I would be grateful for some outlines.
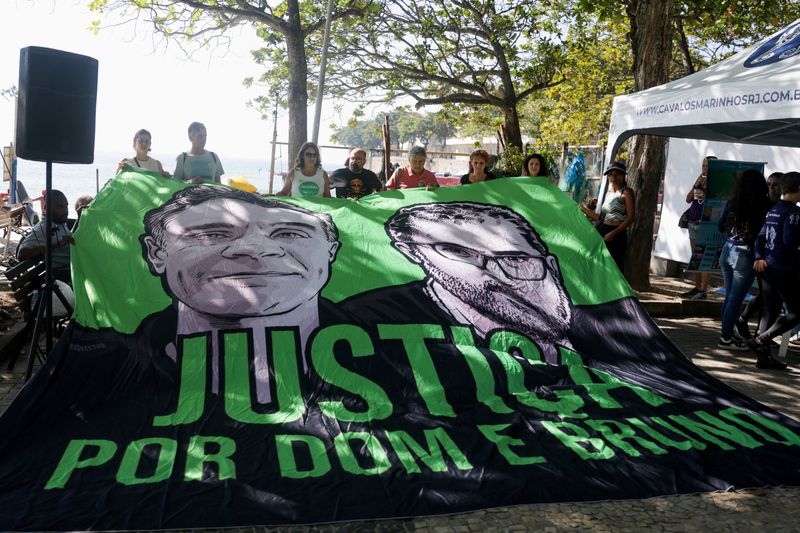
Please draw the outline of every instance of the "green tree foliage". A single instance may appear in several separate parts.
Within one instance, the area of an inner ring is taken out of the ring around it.
[[[673,19],[676,55],[682,69],[678,76],[689,74],[721,60],[733,53],[749,46],[800,17],[800,3],[796,1],[776,0],[683,0],[674,2]]]
[[[351,119],[346,126],[335,131],[331,136],[331,140],[335,143],[352,147],[357,147],[379,149],[383,147],[382,134],[383,115],[373,119],[363,120]],[[395,127],[393,132],[390,127],[390,135],[394,140],[397,132]]]
[[[498,108],[491,106],[473,106],[465,104],[444,104],[438,114],[442,117],[441,120],[450,124],[455,128],[460,138],[474,138],[478,139],[495,138],[496,133],[504,121],[503,114]],[[523,130],[523,135],[529,134],[524,128],[529,124],[521,112],[520,117],[520,125]],[[524,106],[531,100],[527,100],[523,105]]]
[[[196,47],[227,45],[232,38],[230,30],[241,25],[253,26],[264,43],[264,47],[253,53],[254,61],[265,68],[265,72],[261,77],[245,80],[246,85],[262,82],[266,87],[266,94],[254,99],[254,105],[265,115],[277,98],[289,110],[289,152],[295,153],[301,144],[307,140],[307,109],[309,98],[309,76],[307,43],[311,41],[314,55],[324,26],[327,2],[320,0],[281,0],[269,3],[263,0],[90,0],[89,9],[111,16],[116,15],[125,23],[143,22],[152,25],[157,33],[177,44],[189,54]],[[335,21],[363,15],[365,11],[362,0],[336,0],[332,16]],[[95,21],[93,29],[98,32],[101,28],[101,21]]]
[[[359,31],[337,32],[337,60],[332,62],[338,95],[374,95],[376,99],[392,100],[400,97],[411,98],[417,106],[452,104],[493,107],[502,115],[507,137],[512,145],[521,146],[521,133],[517,107],[528,97],[561,81],[560,70],[564,54],[557,17],[561,3],[553,0],[431,0],[424,2],[413,0],[383,0],[369,26],[362,26]]]
[[[497,162],[494,166],[492,170],[497,174],[505,176],[520,176],[525,157],[528,155],[516,146],[511,145],[506,147],[502,152]]]
[[[455,132],[455,128],[440,115],[436,113],[418,113],[407,111],[398,114],[397,118],[398,140],[402,145],[406,143],[426,147],[434,137],[445,144],[448,137],[452,136]]]
[[[385,117],[389,116],[390,136],[393,143],[398,148],[406,144],[427,146],[434,138],[445,144],[447,138],[455,134],[455,128],[438,113],[423,114],[414,112],[402,108],[386,114],[382,114],[373,119],[362,120],[352,119],[348,122],[347,126],[339,129],[332,135],[332,141],[349,146],[360,146],[366,148],[382,148],[382,125]]]
[[[543,145],[560,145],[563,141],[573,145],[594,144],[606,139],[613,97],[634,91],[632,27],[630,16],[641,2],[587,1],[574,1],[570,7],[566,42],[567,48],[563,70],[564,82],[542,92],[526,102],[520,110],[522,130]],[[676,79],[706,67],[754,43],[800,17],[800,2],[781,2],[773,0],[730,1],[685,1],[674,1],[671,13],[673,32],[672,60],[669,69],[669,79]]]
[[[545,90],[540,97],[530,101],[523,111],[527,115],[536,115],[539,119],[536,136],[541,144],[559,146],[565,142],[571,145],[587,145],[602,142],[607,135],[613,97],[632,92],[633,82],[630,71],[630,49],[619,44],[626,41],[622,25],[599,21],[591,25],[582,24],[570,31],[569,48],[564,69],[565,82]]]

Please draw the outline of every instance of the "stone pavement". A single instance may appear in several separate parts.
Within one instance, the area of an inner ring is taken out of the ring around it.
[[[787,532],[800,530],[800,488],[775,488],[661,497],[642,500],[623,500],[581,503],[539,504],[497,508],[451,515],[388,520],[340,523],[297,527],[227,529],[223,531],[239,533],[284,532],[402,532],[409,531],[434,533],[532,531],[661,532],[754,531]],[[800,419],[800,405],[797,401],[797,392],[800,385],[800,350],[794,346],[789,352],[790,369],[785,372],[756,370],[753,365],[755,357],[748,352],[729,352],[716,348],[720,321],[710,318],[660,318],[655,320],[669,338],[700,367],[719,379],[767,405],[796,419]],[[4,410],[21,385],[25,362],[24,358],[11,373],[0,372],[0,413]],[[211,529],[202,531],[209,533],[223,530]]]

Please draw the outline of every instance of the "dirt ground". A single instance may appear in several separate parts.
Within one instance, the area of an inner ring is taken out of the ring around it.
[[[18,310],[16,301],[8,284],[4,282],[0,287],[0,336],[4,335],[15,323],[23,318],[22,313]],[[14,263],[15,252],[17,245],[16,238],[9,243],[9,254],[5,257],[9,257],[0,266],[0,271],[3,271]],[[1,279],[5,282],[5,277]]]
[[[6,282],[0,286],[0,336],[2,336],[18,321],[22,320],[23,314],[18,310],[17,303],[9,286]],[[13,239],[10,245],[10,253],[7,257],[11,258],[15,257],[15,252],[17,244]],[[1,266],[3,271],[14,263],[14,259],[7,259]],[[5,282],[5,276],[1,278]]]
[[[9,288],[4,290],[0,290],[0,335],[3,335],[12,326],[18,321],[22,319],[22,315]]]

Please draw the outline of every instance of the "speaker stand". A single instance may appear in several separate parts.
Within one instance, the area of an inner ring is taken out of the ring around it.
[[[25,381],[29,380],[32,374],[33,357],[38,354],[38,337],[42,327],[44,327],[45,335],[45,359],[51,353],[53,342],[52,298],[54,290],[54,281],[52,269],[52,205],[52,160],[47,160],[46,165],[45,204],[45,212],[43,216],[43,222],[45,222],[45,283],[40,291],[39,298],[34,310],[36,317],[25,376]],[[56,286],[56,293],[62,302],[65,303],[64,296]]]

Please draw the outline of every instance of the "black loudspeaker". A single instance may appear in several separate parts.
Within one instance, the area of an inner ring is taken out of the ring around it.
[[[93,163],[94,153],[98,61],[90,57],[42,47],[27,47],[20,50],[19,90],[17,107],[16,150],[18,157],[30,160],[64,163]]]

